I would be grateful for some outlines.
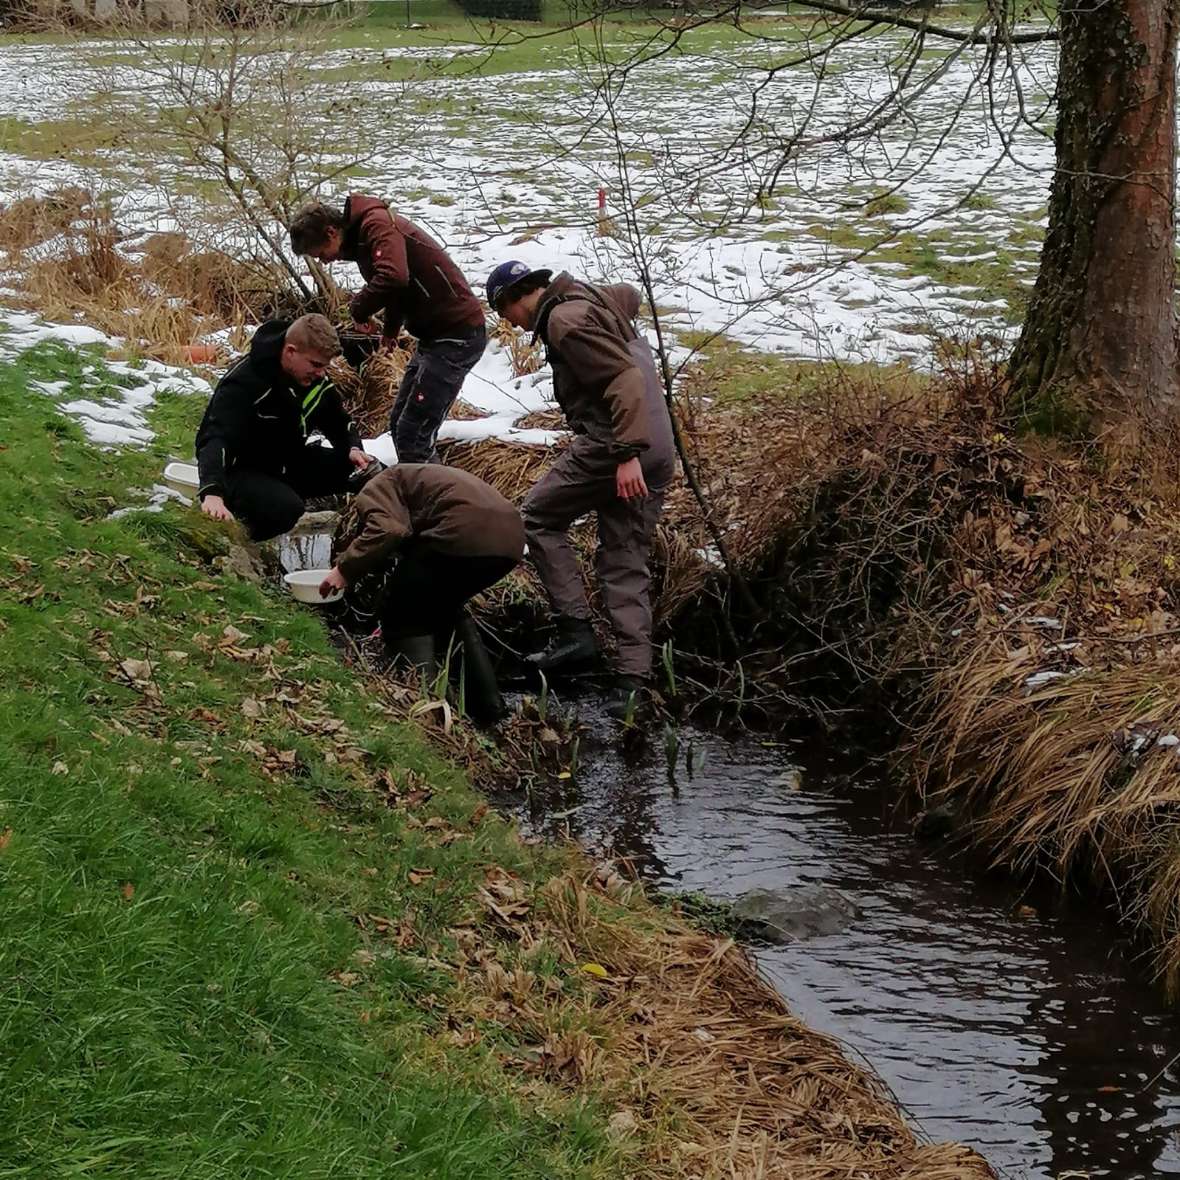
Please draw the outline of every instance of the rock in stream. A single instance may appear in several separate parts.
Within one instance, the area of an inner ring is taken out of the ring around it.
[[[781,890],[753,889],[737,899],[733,906],[734,915],[763,937],[775,942],[788,942],[838,933],[849,926],[861,913],[856,904],[844,894],[832,888],[816,884],[790,887]]]

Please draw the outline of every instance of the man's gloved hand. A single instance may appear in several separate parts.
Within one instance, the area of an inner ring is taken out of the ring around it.
[[[374,456],[366,455],[368,462],[363,465],[357,464],[348,479],[348,488],[351,493],[355,494],[373,478],[385,469],[384,465]],[[355,450],[349,455],[355,454]]]

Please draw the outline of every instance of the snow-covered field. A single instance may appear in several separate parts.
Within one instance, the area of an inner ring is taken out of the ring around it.
[[[902,42],[896,33],[849,41],[822,79],[809,70],[784,70],[758,92],[756,139],[744,158],[718,166],[717,148],[748,120],[757,67],[799,48],[758,43],[671,54],[633,72],[615,100],[638,226],[654,274],[657,298],[683,343],[718,330],[749,345],[795,356],[924,363],[934,334],[1009,336],[1014,321],[1011,295],[1033,281],[1052,161],[1052,140],[1017,118],[1017,90],[1001,81],[991,119],[975,84],[976,56],[939,46],[922,63],[939,77],[910,100],[904,117],[868,137],[849,141],[837,129],[873,118],[893,82],[887,65]],[[490,268],[507,257],[610,279],[634,277],[635,265],[627,234],[602,233],[595,201],[605,188],[610,228],[623,228],[621,177],[592,74],[569,48],[539,42],[535,68],[509,73],[384,77],[383,64],[401,58],[442,62],[473,52],[469,42],[432,47],[387,45],[388,28],[357,49],[332,49],[311,59],[308,119],[337,136],[344,157],[355,120],[364,119],[375,145],[358,176],[329,183],[322,196],[338,196],[350,187],[380,194],[446,242],[479,291]],[[100,119],[115,106],[151,106],[159,97],[133,46],[98,41],[46,44],[0,41],[0,115],[8,124]],[[111,192],[120,224],[151,231],[202,218],[198,201],[167,149],[126,138],[80,158],[24,158],[11,130],[0,158],[0,201],[73,182]],[[490,413],[488,421],[448,424],[451,435],[509,431],[514,420],[546,403],[545,378],[513,379],[506,354],[493,348],[467,383],[464,399]],[[806,143],[770,197],[734,215],[775,144],[795,135]],[[1036,47],[1018,66],[1023,109],[1043,113],[1056,62],[1052,47]],[[362,102],[333,126],[330,101]],[[340,265],[336,276],[347,286],[356,275]],[[865,205],[894,190],[875,211]]]

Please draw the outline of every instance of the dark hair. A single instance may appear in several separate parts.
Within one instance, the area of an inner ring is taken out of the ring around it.
[[[297,212],[290,225],[289,231],[292,250],[298,255],[304,255],[320,246],[325,240],[330,229],[343,229],[345,222],[344,216],[341,210],[317,201],[306,205]]]
[[[521,298],[536,290],[544,289],[549,286],[552,280],[551,275],[544,273],[533,273],[503,289],[497,296],[495,310],[502,306],[507,302]]]

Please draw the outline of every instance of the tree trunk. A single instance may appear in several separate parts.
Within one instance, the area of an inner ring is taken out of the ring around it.
[[[1175,280],[1175,63],[1179,0],[1063,0],[1060,11],[1061,51],[1056,134],[1056,169],[1050,197],[1048,230],[1027,318],[1010,363],[1013,408],[1034,425],[1050,429],[1104,430],[1135,417],[1172,412],[1177,394],[1177,352],[1173,307]]]

